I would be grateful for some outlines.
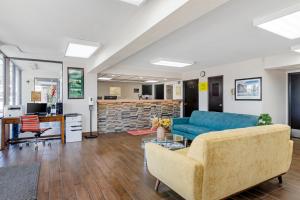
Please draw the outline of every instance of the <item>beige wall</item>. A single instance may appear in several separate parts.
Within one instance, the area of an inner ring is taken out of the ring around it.
[[[140,83],[138,83],[122,82],[98,81],[98,96],[108,96],[110,95],[109,88],[112,87],[120,87],[121,89],[121,99],[138,99],[138,94],[141,94],[142,92],[142,84]],[[134,93],[134,88],[138,88],[139,89],[139,93]]]

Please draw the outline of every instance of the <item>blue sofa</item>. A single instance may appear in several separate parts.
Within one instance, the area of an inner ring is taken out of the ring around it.
[[[192,140],[197,136],[201,134],[213,131],[220,131],[228,129],[243,128],[247,127],[256,126],[258,121],[258,116],[241,114],[229,113],[212,112],[202,111],[193,111],[191,117],[180,118],[176,118],[172,119],[172,123],[171,130],[172,134],[180,135],[187,139]]]

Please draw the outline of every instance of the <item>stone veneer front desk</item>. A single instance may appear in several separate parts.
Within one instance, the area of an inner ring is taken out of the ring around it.
[[[156,116],[166,118],[180,117],[181,100],[99,100],[98,103],[97,113],[98,121],[98,133],[106,133],[125,132],[129,130],[146,129],[151,127],[151,117]]]

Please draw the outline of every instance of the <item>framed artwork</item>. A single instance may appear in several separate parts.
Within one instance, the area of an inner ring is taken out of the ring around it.
[[[111,87],[109,88],[110,92],[109,91],[110,95],[111,96],[116,96],[120,97],[121,95],[121,88],[119,87]]]
[[[256,78],[237,79],[235,81],[235,100],[256,101],[261,101],[262,99],[262,78],[260,77],[254,77]]]
[[[68,79],[68,99],[84,99],[84,70],[85,69],[81,68],[68,67],[67,71]]]

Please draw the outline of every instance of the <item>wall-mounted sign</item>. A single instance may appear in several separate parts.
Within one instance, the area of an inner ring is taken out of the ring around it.
[[[84,99],[84,69],[82,68],[78,68],[68,67],[68,73],[67,71],[68,77],[68,99]]]
[[[33,102],[37,102],[35,101],[40,102],[41,100],[41,92],[33,91],[31,93],[31,101]]]
[[[175,96],[180,97],[181,97],[182,93],[181,95],[181,89],[182,91],[181,85],[177,84],[175,86]]]
[[[208,91],[208,82],[200,82],[199,85],[199,90],[200,92],[204,92]]]
[[[111,87],[109,88],[110,92],[110,96],[116,96],[120,97],[121,95],[121,88],[119,87]]]

